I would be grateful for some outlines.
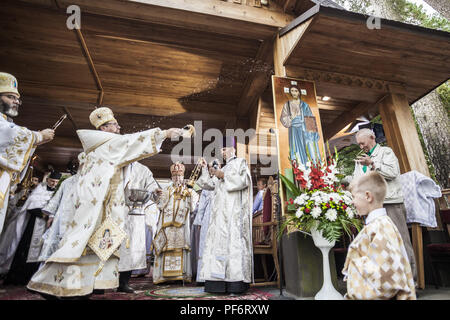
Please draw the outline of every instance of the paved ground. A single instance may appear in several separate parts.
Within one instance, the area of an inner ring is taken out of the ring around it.
[[[167,288],[177,289],[183,287],[181,282],[171,285],[159,286],[153,285],[151,277],[141,277],[139,278],[132,278],[130,283],[136,290],[136,294],[132,294],[118,293],[113,290],[107,290],[104,295],[92,295],[90,300],[135,300],[174,299],[173,297],[165,297],[156,291]],[[224,296],[206,296],[202,295],[189,297],[186,299],[199,300],[223,299],[244,300],[258,300],[277,299],[281,296],[278,287],[257,287],[251,289],[246,295],[234,297]],[[36,293],[29,291],[24,286],[2,286],[0,283],[0,300],[43,300],[43,297]],[[425,289],[417,291],[418,300],[450,300],[450,287],[435,289],[434,286]],[[313,297],[296,297],[284,290],[282,295],[286,298],[298,300],[313,300]],[[191,284],[185,284],[185,287],[192,289],[194,293],[201,288]],[[339,280],[339,290],[342,294],[345,293],[345,284]],[[175,299],[184,299],[181,296]]]
[[[416,292],[418,300],[450,300],[450,287],[443,287],[436,290],[434,286],[430,286],[422,290],[417,290]],[[283,290],[283,296],[287,297],[291,299],[302,300],[313,300],[313,297],[297,297]],[[264,288],[266,292],[273,295],[273,298],[280,297],[280,293],[279,288]],[[341,294],[345,294],[346,290],[345,284],[342,280],[338,280],[338,284],[339,286],[338,290]]]

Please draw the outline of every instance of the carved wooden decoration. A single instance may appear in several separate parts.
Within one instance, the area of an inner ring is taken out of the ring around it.
[[[300,78],[311,81],[332,83],[341,85],[371,89],[383,92],[389,92],[390,85],[394,84],[394,83],[386,81],[355,76],[338,73],[321,71],[304,68],[296,67],[295,70],[295,75]],[[400,85],[397,82],[396,85]]]
[[[253,2],[253,6],[256,7],[261,7],[261,0],[254,0]]]

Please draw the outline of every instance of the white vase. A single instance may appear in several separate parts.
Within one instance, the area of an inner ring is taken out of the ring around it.
[[[311,229],[311,233],[315,246],[321,250],[323,257],[323,283],[322,287],[319,292],[314,296],[315,300],[343,300],[343,297],[334,287],[331,280],[331,276],[329,260],[329,253],[330,249],[334,247],[336,241],[330,242],[322,236],[322,231],[319,231],[315,228]]]

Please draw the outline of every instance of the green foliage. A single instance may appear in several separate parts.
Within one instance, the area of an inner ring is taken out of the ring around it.
[[[352,175],[354,170],[355,165],[354,158],[355,160],[357,155],[361,150],[357,144],[353,144],[347,147],[346,147],[339,151],[340,157],[337,166],[338,171],[345,177],[346,176]]]
[[[437,89],[438,94],[447,112],[448,117],[450,118],[450,81],[448,81],[443,84]]]
[[[406,0],[392,0],[390,4],[393,10],[399,15],[403,22],[416,25],[419,25],[427,28],[441,30],[445,31],[450,32],[450,22],[446,19],[437,15],[428,15],[424,9],[422,5],[418,5],[410,2]]]
[[[370,10],[369,9],[371,2],[370,0],[335,0],[336,3],[346,8],[350,11],[360,13],[367,14],[371,14],[374,12]]]
[[[292,182],[285,176],[281,174],[280,177],[281,180],[286,187],[289,192],[291,193],[294,198],[298,197],[300,194],[300,192],[296,185]]]
[[[407,0],[391,0],[386,2],[390,7],[399,17],[400,21],[411,24],[418,25],[428,28],[450,32],[450,22],[446,19],[438,14],[428,15],[422,5],[418,5]],[[365,14],[373,14],[373,10],[370,10],[371,4],[377,0],[335,0],[335,2],[353,12]]]

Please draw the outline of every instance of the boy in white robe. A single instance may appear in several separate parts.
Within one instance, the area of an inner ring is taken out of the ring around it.
[[[349,247],[345,264],[342,272],[347,283],[347,290],[346,299],[359,300],[415,300],[416,296],[414,282],[411,268],[403,241],[397,228],[393,222],[387,215],[386,210],[383,206],[383,202],[386,195],[386,183],[383,177],[377,172],[371,172],[353,181],[350,187],[353,197],[353,203],[357,210],[359,215],[366,216],[365,226],[351,243]]]

